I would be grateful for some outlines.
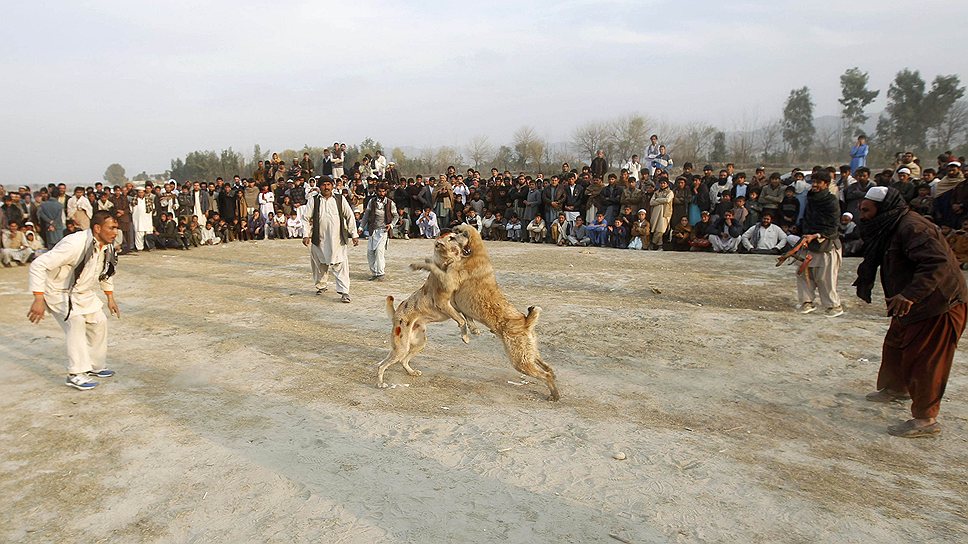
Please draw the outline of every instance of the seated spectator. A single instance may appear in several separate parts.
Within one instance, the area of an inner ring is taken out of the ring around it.
[[[693,239],[690,245],[692,251],[707,251],[711,250],[711,243],[708,238],[713,231],[713,224],[711,220],[711,216],[709,212],[704,210],[700,214],[700,221],[693,225]]]
[[[746,207],[746,196],[735,197],[733,201],[734,205],[733,209],[732,209],[735,221],[743,228],[747,223],[749,212]]]
[[[292,212],[286,222],[288,234],[290,238],[304,238],[304,231],[302,221],[298,217],[297,212]]]
[[[19,220],[12,218],[7,221],[7,228],[0,231],[0,239],[2,239],[2,249],[0,249],[0,262],[6,267],[12,266],[12,262],[16,261],[19,266],[23,266],[30,258],[33,252],[27,245],[27,241],[21,229]]]
[[[469,208],[467,211],[466,217],[464,221],[467,224],[473,227],[480,233],[483,229],[481,219],[474,208]]]
[[[393,227],[390,232],[390,237],[397,239],[405,239],[409,240],[410,236],[409,235],[411,227],[411,222],[405,209],[398,207],[398,216],[396,224]]]
[[[604,213],[600,212],[596,214],[596,216],[592,223],[585,228],[590,239],[590,244],[597,247],[601,247],[605,245],[608,222],[606,221]]]
[[[607,227],[607,235],[606,246],[612,248],[627,249],[629,245],[629,229],[623,217],[620,216],[615,218],[614,224]]]
[[[31,222],[26,222],[23,230],[26,247],[32,250],[31,256],[27,259],[30,261],[47,251],[40,235],[34,230]]]
[[[192,247],[199,247],[201,244],[201,225],[199,224],[198,217],[193,215],[187,229],[189,237],[189,241]]]
[[[540,214],[535,216],[526,228],[529,234],[530,241],[533,243],[543,243],[547,232],[547,227]]]
[[[267,227],[265,218],[261,214],[260,210],[254,210],[251,221],[249,223],[248,227],[251,240],[261,240],[265,238],[267,233],[266,231]]]
[[[200,228],[199,237],[199,245],[215,245],[219,244],[223,241],[217,236],[215,226],[212,221],[208,221],[205,226]]]
[[[637,218],[631,225],[630,232],[631,240],[628,245],[628,249],[648,249],[650,237],[650,222],[647,218],[647,213],[645,209],[639,209],[637,213]]]
[[[552,242],[559,246],[565,246],[567,243],[567,238],[570,233],[570,224],[567,222],[565,213],[562,212],[558,214],[557,220],[551,225],[551,238]]]
[[[483,215],[481,218],[481,228],[480,230],[483,240],[494,240],[492,229],[495,217],[493,213],[485,207]]]
[[[490,240],[501,241],[506,240],[506,222],[501,211],[495,213],[490,230]]]
[[[778,226],[772,223],[772,214],[766,213],[761,218],[760,223],[751,227],[744,232],[741,237],[742,246],[746,253],[757,254],[770,254],[777,255],[781,254],[783,249],[786,245],[786,233]]]
[[[858,256],[862,256],[863,240],[861,239],[860,230],[853,221],[853,214],[849,212],[842,213],[839,228],[839,235],[842,245],[842,252],[844,257]]]
[[[568,244],[574,246],[587,246],[591,244],[591,239],[588,233],[587,227],[584,222],[584,218],[580,217],[576,218],[573,229],[568,237]]]
[[[961,269],[968,270],[968,218],[962,224],[961,228],[953,231],[946,237],[947,241],[961,266]]]
[[[417,224],[420,230],[421,235],[428,239],[437,238],[440,234],[440,229],[438,225],[437,218],[431,207],[426,206],[417,221]]]
[[[689,217],[681,217],[678,224],[673,227],[672,232],[672,238],[671,242],[673,251],[689,251],[693,240],[693,228],[689,223]]]
[[[516,213],[512,213],[506,225],[507,240],[515,242],[523,242],[522,235],[522,225],[518,216]]]
[[[738,249],[742,232],[740,224],[734,220],[732,210],[724,212],[723,217],[717,220],[708,236],[713,251],[719,253],[735,253]]]

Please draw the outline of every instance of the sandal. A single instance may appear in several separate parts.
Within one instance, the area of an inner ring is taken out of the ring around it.
[[[914,438],[932,436],[941,433],[940,423],[936,422],[926,426],[917,426],[913,419],[900,424],[888,426],[888,433],[893,436],[905,438]]]

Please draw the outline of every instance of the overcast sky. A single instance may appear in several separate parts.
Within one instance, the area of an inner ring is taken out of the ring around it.
[[[839,75],[854,65],[870,73],[872,88],[883,89],[874,111],[882,109],[887,88],[899,68],[919,69],[928,82],[938,74],[966,74],[968,2],[956,1],[649,1],[495,1],[481,2],[287,1],[190,1],[157,2],[52,0],[43,2],[6,2],[3,9],[4,37],[0,44],[0,141],[8,167],[0,169],[0,183],[91,182],[102,177],[108,164],[119,161],[129,173],[166,171],[172,159],[193,150],[233,148],[249,156],[254,143],[269,151],[374,137],[386,146],[464,145],[474,135],[486,134],[495,146],[509,141],[516,128],[529,124],[550,141],[568,141],[575,126],[634,112],[670,121],[706,121],[728,130],[752,119],[761,122],[777,117],[791,88],[809,85],[819,115],[838,115]]]

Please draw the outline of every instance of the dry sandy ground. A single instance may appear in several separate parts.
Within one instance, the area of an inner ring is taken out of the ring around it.
[[[840,284],[849,312],[839,319],[795,314],[793,267],[774,268],[770,257],[700,255],[490,244],[499,280],[515,305],[544,307],[538,326],[543,356],[558,372],[562,402],[548,403],[544,385],[522,384],[489,332],[465,346],[450,322],[431,327],[429,348],[414,362],[424,376],[411,379],[397,366],[386,374],[392,389],[375,388],[376,364],[387,353],[388,326],[383,297],[408,295],[424,278],[405,264],[431,254],[429,241],[393,242],[389,257],[392,282],[368,283],[364,247],[352,249],[353,303],[346,306],[310,290],[307,252],[297,241],[248,243],[123,257],[116,286],[124,318],[110,321],[110,364],[119,374],[90,393],[64,387],[62,332],[48,316],[39,327],[27,323],[26,268],[0,269],[0,390],[0,540],[11,542],[528,542],[631,542],[965,542],[968,525],[968,360],[959,351],[942,410],[943,437],[913,441],[889,437],[884,427],[909,416],[905,406],[867,404],[862,396],[872,389],[885,327],[882,298],[869,307],[850,296],[856,260],[847,260]]]

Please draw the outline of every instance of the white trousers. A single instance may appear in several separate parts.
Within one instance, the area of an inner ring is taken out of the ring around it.
[[[144,249],[144,240],[147,233],[142,231],[136,231],[135,236],[134,244],[136,249],[140,251]]]
[[[314,285],[316,289],[328,288],[328,274],[331,268],[335,280],[336,288],[336,292],[340,294],[349,294],[350,282],[349,267],[348,262],[333,263],[331,264],[322,262],[323,251],[319,246],[310,244],[310,256]]]
[[[105,369],[107,346],[107,319],[102,310],[87,314],[71,314],[66,322],[61,315],[51,314],[65,332],[68,361],[67,368],[69,374],[80,374],[90,371]]]
[[[385,273],[385,257],[388,246],[388,235],[386,231],[377,227],[376,232],[370,234],[367,244],[367,257],[370,270],[374,276],[383,276]]]
[[[824,253],[810,252],[813,258],[809,269],[809,273],[797,276],[798,299],[801,304],[808,302],[813,303],[818,294],[823,308],[833,308],[841,305],[837,287],[839,271],[842,263],[842,254],[840,248]]]
[[[713,252],[737,252],[741,238],[740,237],[723,239],[717,235],[709,235],[708,238],[712,246]]]

